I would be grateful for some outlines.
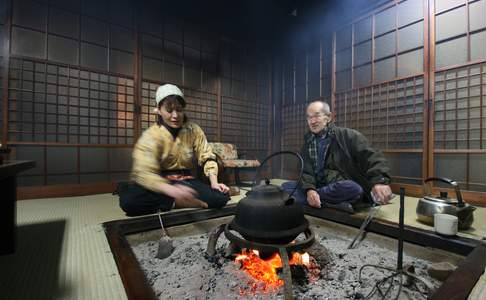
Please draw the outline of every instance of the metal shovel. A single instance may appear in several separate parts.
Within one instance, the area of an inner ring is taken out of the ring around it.
[[[172,240],[167,234],[164,228],[161,216],[161,212],[159,210],[158,215],[158,217],[160,222],[162,233],[162,234],[159,240],[158,249],[157,253],[156,258],[160,259],[164,259],[170,256],[174,250],[173,242]]]

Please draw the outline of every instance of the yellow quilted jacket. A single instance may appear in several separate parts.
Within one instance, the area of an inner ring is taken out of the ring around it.
[[[133,153],[133,166],[131,177],[137,183],[150,190],[157,191],[156,186],[162,182],[168,183],[168,180],[160,175],[160,171],[165,171],[185,169],[193,169],[193,157],[195,156],[199,165],[203,167],[205,176],[212,174],[217,176],[218,172],[218,168],[213,151],[207,140],[203,131],[197,124],[190,122],[185,122],[175,139],[165,127],[155,124],[145,130],[135,145]]]

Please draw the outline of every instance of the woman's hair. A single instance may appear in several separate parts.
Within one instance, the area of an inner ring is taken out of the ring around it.
[[[165,106],[166,110],[170,112],[174,110],[179,111],[183,111],[186,105],[186,103],[183,98],[178,95],[169,95],[160,101],[159,104],[158,109],[160,110],[162,106]],[[162,118],[159,113],[157,116],[157,123],[158,125],[162,125],[164,123]],[[184,123],[187,121],[187,117],[185,114],[184,117],[183,121]]]

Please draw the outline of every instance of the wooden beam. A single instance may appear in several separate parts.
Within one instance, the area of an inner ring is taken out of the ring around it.
[[[9,140],[8,145],[14,146],[18,145],[29,146],[37,146],[60,147],[82,147],[103,148],[131,148],[134,146],[131,144],[86,144],[74,143],[52,142],[28,142],[14,141],[10,141]]]
[[[105,231],[109,245],[120,274],[128,299],[157,299],[156,295],[147,281],[143,271],[140,267],[134,254],[130,247],[128,242],[121,232],[119,224],[113,224],[113,226],[105,226]]]
[[[1,140],[0,142],[2,147],[6,147],[8,138],[8,113],[9,83],[9,72],[10,50],[11,33],[12,17],[12,0],[6,2],[6,22],[4,26],[4,30],[3,49],[1,49],[3,58],[1,63],[4,69],[2,71],[2,110],[3,108],[2,116],[3,120],[2,125],[2,129]]]
[[[486,154],[486,149],[436,149],[435,148],[434,153],[445,154]]]
[[[432,41],[429,39],[435,35],[431,32],[432,24],[431,22],[434,18],[434,14],[430,13],[429,0],[425,0],[423,9],[424,19],[424,26],[423,30],[424,34],[423,45],[424,45],[423,52],[424,52],[423,59],[424,85],[423,98],[424,96],[423,107],[423,136],[422,173],[423,180],[429,177],[430,170],[431,165],[429,163],[430,158],[429,153],[431,146],[433,150],[434,132],[434,121],[429,119],[433,116],[432,112],[433,96],[432,94],[435,84],[430,77],[433,72],[433,67],[430,62],[431,56],[431,49],[435,49],[435,47],[431,47]]]
[[[486,245],[478,245],[465,260],[460,263],[457,268],[443,283],[430,299],[432,300],[449,299],[468,299],[468,297],[476,283],[484,272],[486,265]]]
[[[134,2],[135,8],[134,12],[135,26],[133,37],[135,47],[134,52],[134,71],[133,75],[134,81],[134,107],[133,122],[134,126],[133,135],[133,143],[135,143],[138,139],[141,134],[141,116],[142,108],[141,110],[142,102],[142,59],[141,40],[139,32],[140,28],[139,23],[139,17],[141,13],[139,2]]]
[[[384,153],[422,153],[424,152],[423,149],[382,149],[381,151]]]
[[[217,109],[216,113],[217,123],[216,135],[217,139],[218,142],[222,142],[222,74],[221,71],[219,75],[217,78]]]
[[[331,65],[332,63],[331,70],[331,110],[333,114],[333,116],[332,116],[335,121],[336,117],[336,80],[335,76],[336,68],[336,32],[333,32],[332,38],[332,42]],[[342,125],[343,124],[341,120],[339,121]]]
[[[486,207],[486,192],[467,191],[465,190],[460,192],[465,202],[466,202],[472,205],[483,207]],[[408,184],[392,183],[391,186],[393,192],[398,194],[399,187],[405,187],[407,196],[410,196],[419,198],[424,196],[424,191],[423,186],[417,185]],[[457,196],[456,195],[453,189],[446,188],[442,188],[434,187],[432,190],[433,193],[439,195],[439,191],[447,191],[449,196],[453,198]]]

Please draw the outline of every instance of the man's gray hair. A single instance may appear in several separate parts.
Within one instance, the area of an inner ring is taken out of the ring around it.
[[[329,115],[331,114],[330,105],[327,103],[323,101],[317,100],[318,101],[313,101],[308,104],[307,106],[308,108],[311,104],[318,103],[322,104],[322,111],[325,115]]]

